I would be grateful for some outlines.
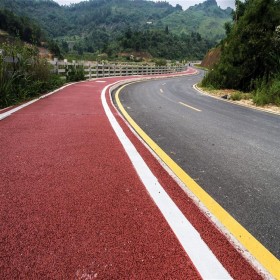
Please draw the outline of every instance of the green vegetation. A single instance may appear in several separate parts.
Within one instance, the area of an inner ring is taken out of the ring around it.
[[[257,105],[264,105],[269,103],[273,103],[278,106],[280,106],[280,75],[276,76],[270,80],[266,81],[265,78],[259,85],[258,84],[254,93],[253,100]]]
[[[59,76],[52,74],[49,65],[46,61],[39,58],[37,48],[33,46],[24,44],[22,42],[18,41],[12,44],[6,43],[0,45],[0,49],[2,50],[2,55],[0,55],[0,106],[1,108],[33,98],[47,92],[60,86],[64,83]],[[6,61],[8,57],[10,61]]]
[[[183,12],[181,5],[174,7],[163,1],[156,2],[140,0],[96,0],[86,1],[68,6],[61,6],[51,0],[0,0],[0,9],[7,9],[19,15],[31,18],[40,24],[45,33],[59,45],[60,51],[67,58],[73,57],[86,59],[94,54],[96,58],[104,53],[110,59],[121,58],[118,54],[131,51],[149,52],[154,58],[174,59],[179,60],[188,59],[201,59],[209,47],[213,47],[225,34],[223,27],[224,23],[230,20],[231,9],[223,10],[218,7],[215,0],[208,0]],[[131,42],[126,43],[127,30],[132,31],[132,37],[136,40],[135,44]]]
[[[146,51],[154,57],[159,58],[163,58],[171,60],[181,59],[198,59],[202,57],[212,45],[208,40],[202,38],[199,33],[194,33],[194,32],[190,35],[175,35],[170,33],[165,30],[137,31],[134,32],[129,29],[113,43],[109,44],[105,51],[107,53],[111,55],[116,55],[121,52],[140,52]]]
[[[69,66],[66,75],[67,75],[66,78],[67,82],[73,82],[85,80],[85,75],[83,66],[79,65],[77,66]]]
[[[7,31],[10,35],[18,37],[22,40],[31,43],[38,45],[39,45],[43,38],[43,34],[41,28],[36,24],[26,17],[19,17],[17,16],[13,13],[7,10],[0,10],[0,29]]]
[[[224,24],[231,20],[232,9],[230,8],[224,10],[218,7],[216,0],[209,0],[204,2],[197,5],[191,7],[185,11],[178,11],[167,16],[160,21],[163,26],[168,26],[171,31],[177,34],[181,34],[183,33],[190,34],[193,32],[198,32],[203,37],[217,42],[221,40],[225,35]]]
[[[213,87],[219,89],[226,88],[230,88],[243,91],[253,91],[253,98],[254,102],[259,105],[270,103],[280,104],[280,41],[280,2],[276,0],[247,0],[243,3],[238,0],[237,4],[239,8],[234,15],[235,25],[226,25],[227,33],[227,37],[222,41],[221,48],[221,56],[219,61],[202,81],[202,86],[207,87]]]

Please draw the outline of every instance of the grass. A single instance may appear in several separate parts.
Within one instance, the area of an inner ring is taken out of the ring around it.
[[[3,108],[26,101],[64,85],[64,81],[57,75],[51,73],[50,66],[47,61],[39,58],[37,48],[33,46],[24,44],[18,40],[17,42],[12,44],[8,43],[4,43],[0,45],[0,49],[4,49],[4,55],[0,55],[0,108]],[[14,57],[18,60],[14,62],[6,62],[3,57]]]
[[[212,87],[204,87],[200,85],[202,84],[198,84],[198,87],[202,89],[204,91],[208,93],[217,97],[227,96],[227,99],[235,101],[248,100],[253,100],[253,94],[251,93],[246,93],[239,91],[231,89],[216,89]]]

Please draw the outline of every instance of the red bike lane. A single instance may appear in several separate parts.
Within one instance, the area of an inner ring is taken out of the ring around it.
[[[120,80],[120,78],[105,78],[101,80],[83,82],[72,85],[15,113],[0,122],[1,164],[1,177],[0,212],[1,218],[0,279],[174,279],[201,279],[200,275],[159,210],[144,187],[124,149],[111,126],[101,102],[101,91],[107,85]],[[215,226],[203,214],[130,130],[110,102],[109,94],[107,91],[107,101],[117,120],[156,176],[176,203],[200,233],[202,237],[233,278],[240,279],[261,279],[260,275],[253,269]]]

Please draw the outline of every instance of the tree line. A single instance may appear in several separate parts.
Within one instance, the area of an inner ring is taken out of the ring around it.
[[[230,88],[245,91],[252,91],[254,96],[253,99],[258,104],[275,103],[280,105],[280,2],[276,0],[247,0],[244,2],[237,0],[237,9],[233,16],[234,24],[226,24],[227,37],[222,41],[221,46],[222,53],[219,61],[203,80],[202,85],[219,89],[224,88]]]

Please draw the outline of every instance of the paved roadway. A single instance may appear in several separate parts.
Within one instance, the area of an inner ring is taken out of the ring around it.
[[[240,253],[186,194],[131,131],[110,102],[109,92],[102,89],[107,85],[126,78],[107,78],[75,84],[60,90],[56,93],[16,112],[0,121],[1,166],[0,173],[0,279],[193,279],[210,278],[217,274],[224,276],[230,274],[233,279],[261,279],[261,275],[246,261]],[[155,185],[151,180],[150,185],[158,197],[164,197],[167,192],[174,203],[171,209],[164,203],[160,204],[166,209],[160,208],[139,177],[141,172],[136,173],[136,162],[132,163],[124,147],[132,152],[131,146],[121,145],[120,138],[124,141],[125,137],[117,137],[108,118],[108,112],[115,117],[114,127],[118,123],[158,180]],[[185,227],[187,219],[199,233]],[[168,223],[166,215],[172,216]],[[158,190],[159,181],[163,189]],[[180,211],[173,211],[177,207]]]
[[[199,93],[193,89],[192,85],[199,81],[203,74],[162,80],[149,81],[133,84],[126,87],[121,92],[120,99],[126,110],[136,122],[161,148],[240,223],[279,259],[280,255],[280,128],[280,116],[254,110],[230,104]]]

